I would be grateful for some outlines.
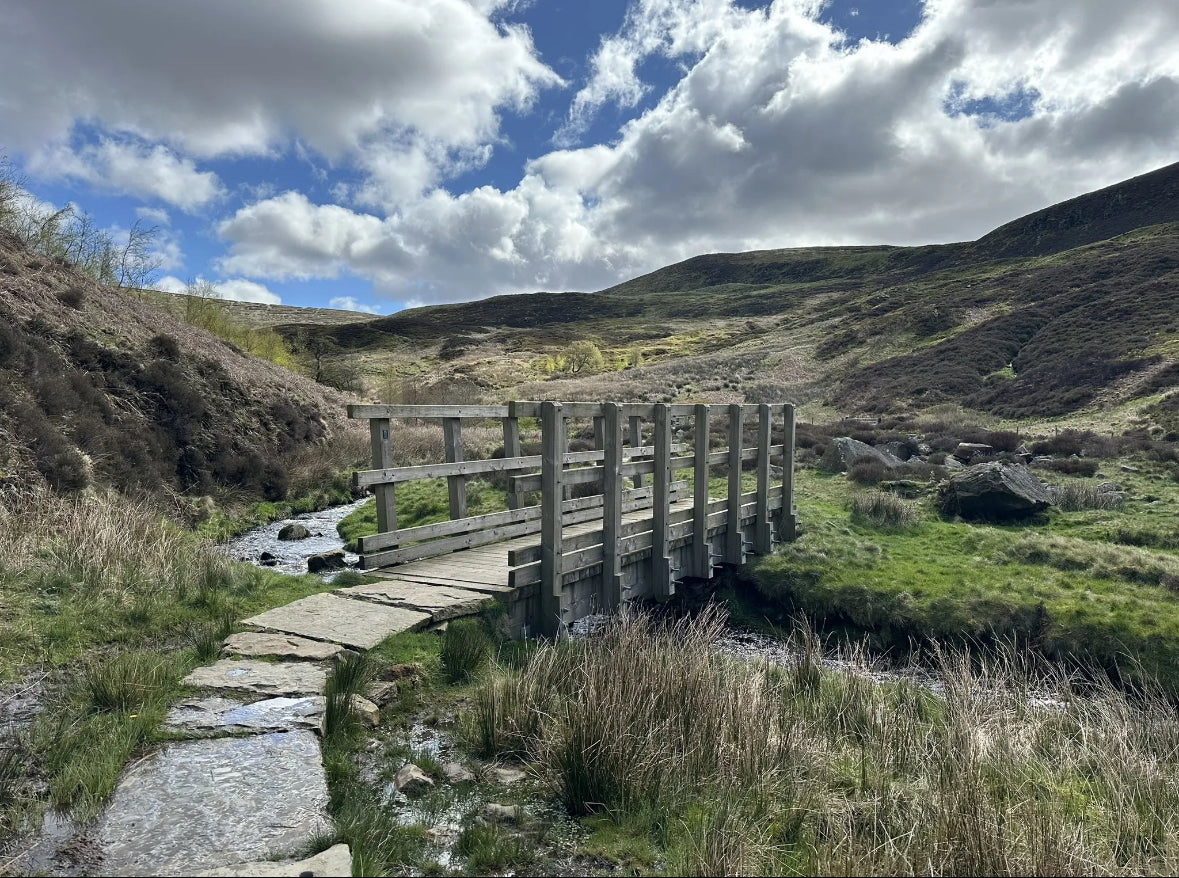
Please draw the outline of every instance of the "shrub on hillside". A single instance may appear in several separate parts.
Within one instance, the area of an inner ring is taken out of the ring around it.
[[[874,458],[864,458],[854,462],[848,469],[847,474],[848,479],[860,485],[869,486],[878,484],[882,480],[894,477],[895,469]]]
[[[1085,458],[1066,458],[1051,461],[1045,464],[1046,468],[1064,474],[1091,477],[1095,475],[1099,467],[1097,461]]]

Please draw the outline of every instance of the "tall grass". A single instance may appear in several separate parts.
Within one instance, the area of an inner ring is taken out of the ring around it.
[[[726,658],[710,645],[721,621],[710,615],[659,630],[641,617],[623,618],[602,636],[583,643],[541,647],[519,671],[500,670],[483,685],[469,728],[476,742],[500,753],[521,753],[536,761],[572,813],[603,812],[622,823],[645,826],[660,845],[674,874],[954,874],[967,875],[1084,874],[1173,874],[1179,866],[1179,726],[1172,705],[1150,688],[1129,696],[1104,681],[1079,681],[1014,649],[981,656],[934,649],[935,689],[906,679],[876,682],[861,652],[844,653],[842,672],[822,666],[823,645],[805,629],[792,636],[792,663],[781,667]]]
[[[918,503],[904,500],[892,493],[878,490],[871,490],[853,494],[851,501],[851,517],[855,521],[886,529],[901,530],[915,525],[919,519]]]

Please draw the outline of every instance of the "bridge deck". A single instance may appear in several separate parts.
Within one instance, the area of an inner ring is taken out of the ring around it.
[[[493,544],[471,548],[372,571],[367,575],[388,580],[457,587],[494,596],[509,604],[531,597],[539,587],[535,584],[512,589],[509,583],[508,551],[536,546],[537,538],[535,534]],[[569,538],[601,529],[601,521],[591,521],[565,527],[565,533]],[[650,510],[641,510],[622,515],[623,524],[651,519]],[[692,509],[692,500],[674,501],[669,508],[673,511]]]

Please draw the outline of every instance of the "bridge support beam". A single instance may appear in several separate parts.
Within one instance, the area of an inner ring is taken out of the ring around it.
[[[569,596],[563,586],[563,539],[564,457],[567,445],[565,418],[561,403],[543,402],[540,407],[542,434],[542,506],[540,606],[539,633],[549,637],[560,636],[567,632]]]
[[[603,548],[602,587],[600,593],[600,606],[606,612],[613,612],[619,608],[624,599],[622,573],[621,539],[623,490],[621,471],[623,460],[622,422],[621,407],[616,403],[605,403],[602,421],[602,435],[605,452],[603,478]]]

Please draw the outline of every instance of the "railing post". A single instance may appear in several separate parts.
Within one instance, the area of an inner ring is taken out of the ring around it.
[[[391,420],[384,418],[370,419],[370,435],[374,469],[387,469],[393,467],[393,443],[391,431]],[[394,484],[376,485],[375,490],[378,534],[397,530],[397,525]]]
[[[754,547],[757,554],[766,555],[772,553],[773,533],[769,510],[770,462],[771,428],[771,406],[767,404],[759,404],[758,411],[757,483]]]
[[[785,404],[784,409],[785,420],[783,434],[782,477],[783,494],[781,514],[779,526],[779,536],[782,541],[792,541],[798,538],[798,521],[797,510],[793,503],[794,487],[794,470],[796,435],[796,410],[794,404]]]
[[[616,403],[605,403],[602,421],[602,437],[604,448],[603,497],[603,556],[602,583],[600,604],[604,611],[610,612],[616,610],[622,603],[621,557],[620,548],[622,508],[622,477],[620,472],[623,460],[623,445],[621,407]]]
[[[730,404],[728,408],[729,420],[728,497],[726,541],[726,559],[729,564],[739,565],[744,563],[743,536],[741,530],[741,505],[742,481],[741,476],[743,429],[743,410],[741,404]]]
[[[638,448],[642,446],[642,418],[639,416],[631,416],[629,419],[629,443],[632,448]],[[633,476],[633,488],[643,488],[643,476],[640,472]]]
[[[509,417],[503,419],[504,454],[505,458],[512,458],[521,456],[521,445],[519,431],[519,423],[514,411],[515,402],[509,405]],[[512,510],[520,508],[521,503],[521,495],[508,489],[506,500],[508,508]],[[510,473],[504,472],[509,479],[510,487]]]
[[[562,504],[564,491],[563,462],[566,446],[566,430],[562,407],[559,403],[545,401],[541,405],[542,447],[542,502],[540,611],[541,615],[539,630],[546,636],[557,636],[564,630],[567,622],[562,616],[568,609],[563,586]]]
[[[707,514],[709,498],[709,480],[710,468],[708,462],[709,446],[710,406],[698,403],[694,408],[694,472],[693,537],[692,559],[694,575],[700,578],[710,579],[712,571],[710,545],[707,539]]]
[[[652,591],[658,597],[671,597],[675,592],[669,552],[668,529],[668,520],[670,512],[671,458],[671,435],[668,406],[664,403],[655,404],[654,417],[654,467],[652,525],[652,552],[651,561]]]
[[[461,462],[464,458],[461,434],[461,420],[456,417],[443,419],[445,458],[447,463]],[[466,486],[466,477],[461,475],[447,477],[450,519],[455,520],[467,517]]]

